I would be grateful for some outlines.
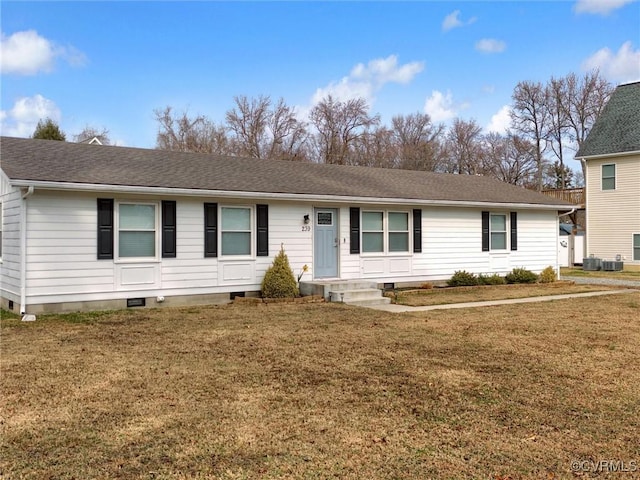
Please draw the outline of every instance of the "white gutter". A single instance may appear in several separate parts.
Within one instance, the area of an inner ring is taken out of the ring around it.
[[[606,158],[626,156],[640,155],[640,150],[635,150],[637,151],[618,152],[602,154],[587,156],[576,156],[573,158],[585,161],[588,160]]]
[[[40,189],[70,191],[81,191],[92,192],[155,195],[232,198],[245,198],[302,201],[322,203],[386,204],[421,205],[471,207],[483,207],[554,210],[565,210],[574,206],[551,204],[509,203],[470,201],[440,200],[424,200],[409,198],[364,197],[358,196],[284,193],[216,190],[134,186],[61,182],[13,180],[12,185],[19,187],[35,186]]]
[[[28,185],[27,191],[22,194],[21,212],[20,235],[20,247],[21,255],[20,280],[21,284],[20,289],[20,302],[21,314],[26,314],[26,278],[27,234],[27,199],[34,193],[35,185]]]

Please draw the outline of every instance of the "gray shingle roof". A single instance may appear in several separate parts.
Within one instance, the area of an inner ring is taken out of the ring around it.
[[[640,151],[640,82],[635,82],[618,86],[613,93],[609,101],[598,118],[576,155],[577,158],[629,152]]]
[[[569,204],[538,193],[482,176],[457,175],[415,171],[266,160],[113,146],[100,146],[54,141],[0,137],[0,158],[2,169],[12,181],[53,182],[140,187],[157,187],[198,190],[357,197],[392,199],[411,199],[422,201],[508,203],[563,206]]]

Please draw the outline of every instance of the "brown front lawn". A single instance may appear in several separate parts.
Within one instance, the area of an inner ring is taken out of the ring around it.
[[[640,293],[509,306],[402,314],[394,314],[337,304],[278,304],[146,310],[44,317],[31,324],[4,316],[1,325],[0,478],[77,478],[164,479],[175,478],[266,479],[571,478],[571,461],[618,460],[628,462],[640,459],[640,355]]]
[[[569,268],[563,267],[561,270],[561,276],[570,276],[600,278],[605,278],[636,281],[640,281],[640,271],[629,270],[617,271],[586,271],[581,268]]]
[[[423,306],[486,301],[511,299],[542,296],[567,294],[609,290],[615,288],[599,285],[577,285],[570,282],[556,282],[544,284],[519,284],[490,286],[456,287],[439,288],[398,291],[394,299],[394,303],[410,306]]]

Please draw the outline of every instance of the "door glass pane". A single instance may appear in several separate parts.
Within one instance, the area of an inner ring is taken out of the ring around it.
[[[251,255],[251,232],[222,232],[221,237],[221,241],[222,255]]]
[[[362,248],[363,252],[383,252],[383,232],[375,233],[363,232],[362,237]]]
[[[383,212],[363,212],[362,217],[362,230],[373,231],[383,231]]]
[[[506,249],[506,233],[501,232],[503,233],[492,232],[491,235],[491,249]]]
[[[388,216],[389,222],[389,231],[408,231],[408,213],[393,212],[389,212]]]
[[[250,209],[246,208],[227,208],[223,207],[221,210],[222,220],[221,224],[222,230],[239,230],[250,231],[251,215]]]
[[[389,232],[389,252],[406,252],[409,250],[408,241],[408,233]]]
[[[151,231],[119,231],[119,257],[155,257],[155,232]]]
[[[155,205],[121,204],[119,208],[119,221],[120,229],[129,230],[151,230],[155,229]]]
[[[322,226],[331,226],[333,223],[332,219],[333,217],[332,212],[317,212],[317,225]]]
[[[506,231],[506,215],[491,215],[491,231],[499,232],[503,232]]]

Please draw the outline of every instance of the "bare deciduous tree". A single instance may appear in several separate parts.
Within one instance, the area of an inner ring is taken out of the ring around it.
[[[523,186],[530,188],[535,186],[535,178],[537,170],[537,166],[535,152],[535,146],[529,141],[511,132],[503,135],[494,132],[485,136],[484,140],[485,146],[485,154],[488,162],[491,166],[491,174],[496,178],[507,183]]]
[[[362,166],[385,168],[393,168],[396,149],[391,131],[385,127],[379,127],[371,131],[367,131],[353,142],[353,147],[350,156],[350,164]]]
[[[397,157],[394,164],[398,168],[414,170],[436,171],[442,160],[442,148],[440,139],[444,130],[444,125],[434,125],[428,114],[417,113],[406,115],[397,115],[392,118],[392,124],[393,140],[397,150]]]
[[[95,138],[103,145],[110,145],[111,143],[109,135],[109,130],[103,127],[101,130],[90,125],[86,125],[82,131],[78,134],[74,136],[74,142],[78,143],[89,142]]]
[[[317,130],[316,145],[319,160],[329,164],[347,164],[351,163],[349,156],[350,151],[353,147],[355,141],[363,135],[370,128],[378,125],[380,119],[377,115],[372,117],[368,113],[369,108],[364,98],[352,99],[342,103],[329,95],[319,102],[311,111],[310,120]]]
[[[484,164],[484,156],[481,133],[482,129],[478,123],[474,120],[467,121],[456,118],[454,121],[447,134],[446,147],[446,157],[447,157],[445,170],[450,173],[477,175],[491,172]]]
[[[154,110],[159,126],[156,143],[156,148],[164,150],[185,151],[203,153],[212,153],[226,155],[231,153],[225,129],[217,126],[205,116],[201,115],[191,118],[184,112],[179,115],[172,113],[172,107],[167,106],[164,110]]]
[[[547,142],[550,119],[549,115],[548,100],[546,94],[546,90],[540,82],[532,82],[524,81],[517,84],[512,97],[514,104],[511,112],[512,124],[514,130],[529,139],[534,143],[536,149],[537,175],[537,188],[540,192],[543,188],[544,154],[547,147]]]
[[[569,126],[569,121],[567,116],[567,112],[563,104],[567,98],[567,86],[566,79],[562,78],[558,79],[552,77],[547,85],[545,94],[548,102],[549,122],[548,135],[549,145],[557,160],[559,167],[557,171],[559,180],[557,188],[564,189],[566,184],[566,172],[564,158],[564,142]]]

